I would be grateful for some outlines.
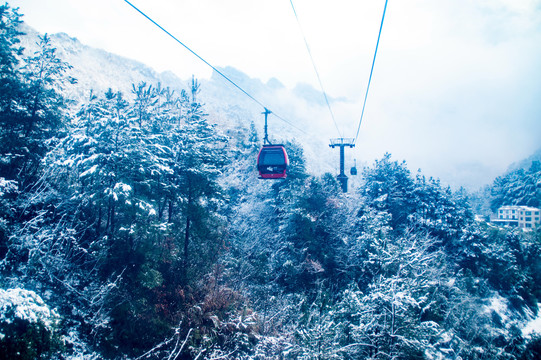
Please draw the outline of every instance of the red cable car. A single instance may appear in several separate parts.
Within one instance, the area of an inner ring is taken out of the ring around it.
[[[260,150],[257,161],[257,166],[259,173],[261,179],[281,179],[286,178],[287,174],[286,172],[289,164],[287,153],[283,145],[263,145],[263,148]]]

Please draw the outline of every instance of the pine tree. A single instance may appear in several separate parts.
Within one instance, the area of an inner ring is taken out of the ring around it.
[[[15,105],[22,95],[23,91],[23,85],[18,69],[20,60],[24,49],[19,45],[20,41],[19,37],[24,34],[19,30],[20,18],[21,16],[16,9],[11,9],[8,4],[0,5],[0,101],[1,127],[2,143],[6,140],[9,129],[16,121],[16,109]]]
[[[44,164],[46,170],[32,195],[33,207],[40,210],[30,217],[26,225],[10,244],[11,255],[9,262],[14,272],[25,270],[26,282],[67,286],[69,295],[66,299],[85,308],[79,321],[81,330],[89,327],[106,353],[112,356],[119,353],[114,347],[122,344],[119,351],[137,354],[164,338],[183,315],[187,305],[198,294],[194,292],[187,299],[183,294],[199,287],[201,280],[217,260],[223,245],[224,218],[220,213],[224,206],[223,192],[218,182],[225,159],[223,151],[226,139],[209,124],[195,96],[198,85],[194,80],[192,101],[182,94],[179,99],[168,89],[157,89],[143,84],[138,85],[133,103],[110,89],[100,97],[91,92],[87,102],[70,125],[69,132],[46,157]],[[154,319],[149,333],[131,325],[144,323],[146,319]]]
[[[14,224],[15,208],[14,204],[19,192],[19,186],[16,175],[12,168],[12,164],[16,157],[13,151],[17,149],[12,143],[16,141],[18,135],[16,128],[21,116],[17,110],[16,105],[24,92],[24,86],[18,69],[23,50],[19,44],[21,33],[18,28],[21,16],[16,9],[11,9],[8,4],[0,5],[0,260],[6,255],[9,235],[13,230],[11,228]]]
[[[23,59],[23,65],[15,68],[15,63],[11,64],[14,73],[11,77],[6,79],[6,83],[10,83],[11,90],[4,93],[7,98],[3,100],[2,119],[0,126],[3,158],[5,158],[0,169],[0,174],[6,178],[19,181],[21,188],[32,185],[37,179],[41,159],[52,145],[51,143],[59,133],[64,124],[64,110],[66,101],[60,92],[63,80],[76,81],[66,76],[66,71],[72,67],[59,59],[49,37],[45,35],[40,37],[39,50],[32,56]]]
[[[499,207],[505,205],[519,205],[535,207],[541,207],[541,163],[538,161],[533,161],[529,169],[519,169],[508,173],[495,179],[491,189],[492,198],[491,205],[492,212],[496,212]]]
[[[199,103],[195,100],[200,86],[196,80],[192,80],[191,92],[192,97],[186,117],[186,121],[178,139],[177,165],[180,171],[179,182],[179,194],[182,200],[180,206],[184,223],[183,255],[182,272],[187,281],[190,271],[206,269],[205,263],[211,259],[215,260],[220,243],[219,235],[213,232],[221,227],[220,222],[219,210],[222,206],[223,192],[217,181],[218,177],[221,173],[221,168],[225,165],[224,148],[226,139],[217,134],[215,128],[208,123]],[[195,251],[197,256],[191,255]],[[196,261],[197,258],[204,261]]]
[[[361,282],[362,288],[346,290],[341,304],[338,305],[341,319],[349,323],[348,340],[343,350],[351,356],[376,359],[399,358],[421,358],[427,344],[424,339],[427,334],[427,326],[442,327],[433,323],[437,312],[441,301],[436,297],[445,287],[448,279],[443,262],[443,252],[431,250],[433,238],[406,232],[402,237],[388,233],[371,239],[367,247],[368,255],[364,263],[363,275],[367,280]]]
[[[414,192],[414,182],[408,169],[405,162],[399,163],[395,161],[391,161],[391,155],[386,153],[382,160],[376,160],[373,168],[367,168],[364,172],[365,184],[362,189],[362,193],[369,204],[378,210],[388,212],[391,216],[391,226],[395,229],[403,228],[406,224],[409,216],[414,210],[416,206],[416,200]]]
[[[285,255],[291,261],[292,268],[283,275],[284,286],[297,289],[314,287],[314,284],[325,279],[336,286],[343,280],[342,256],[345,252],[345,244],[342,233],[346,230],[342,225],[347,207],[338,183],[331,174],[326,174],[319,178],[311,178],[305,181],[302,187],[294,196],[292,207],[287,210],[287,220],[282,239],[290,244]]]

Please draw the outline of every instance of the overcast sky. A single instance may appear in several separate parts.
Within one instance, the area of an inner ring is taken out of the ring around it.
[[[474,185],[489,182],[512,163],[530,155],[541,146],[541,0],[390,0],[388,7],[369,97],[356,151],[359,158],[379,157],[385,151],[451,183],[472,177]],[[274,77],[290,88],[301,82],[319,86],[289,0],[130,0],[138,7],[213,65],[219,67],[232,66],[251,76],[265,81]],[[209,78],[212,70],[167,36],[122,0],[11,0],[8,4],[18,7],[29,25],[44,33],[64,32],[86,44],[143,62],[158,71],[170,70],[186,80],[193,74],[200,78]],[[345,137],[354,137],[360,114],[385,0],[293,0],[294,4],[326,91],[332,97],[347,97],[352,103],[348,111],[337,111],[336,120]]]

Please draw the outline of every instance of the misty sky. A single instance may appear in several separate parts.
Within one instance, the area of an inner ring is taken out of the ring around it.
[[[355,152],[355,158],[369,162],[390,151],[397,160],[405,159],[412,168],[422,168],[425,174],[440,177],[447,183],[477,186],[490,182],[512,163],[528,156],[541,146],[541,0],[389,0],[387,12],[366,110]],[[251,76],[266,81],[274,77],[290,88],[301,82],[319,86],[289,0],[133,0],[132,2],[213,65],[220,67],[232,66]],[[64,32],[86,44],[143,62],[158,71],[170,70],[185,80],[193,74],[200,78],[209,78],[212,70],[168,37],[121,0],[11,0],[8,4],[18,7],[29,25],[44,33]],[[347,106],[338,106],[334,113],[340,130],[345,137],[354,137],[358,123],[385,0],[293,0],[327,94],[332,97],[349,99]],[[332,128],[336,130],[328,113],[323,113]]]

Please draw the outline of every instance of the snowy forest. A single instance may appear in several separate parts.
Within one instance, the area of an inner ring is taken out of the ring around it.
[[[185,90],[140,82],[134,84],[130,93],[84,89],[88,97],[82,102],[67,98],[63,88],[78,81],[70,75],[71,65],[59,58],[47,34],[40,37],[39,51],[28,55],[22,47],[21,14],[7,4],[0,6],[0,359],[518,359],[541,359],[541,335],[531,322],[538,318],[541,299],[541,231],[497,227],[485,221],[476,221],[474,215],[504,205],[541,206],[541,165],[538,160],[502,175],[480,193],[453,190],[420,171],[412,174],[405,161],[395,160],[390,153],[361,170],[359,183],[345,194],[333,174],[315,175],[308,173],[302,143],[285,141],[291,163],[286,180],[259,181],[254,163],[263,139],[252,123],[233,132],[210,121],[198,96],[202,85],[194,78]]]

